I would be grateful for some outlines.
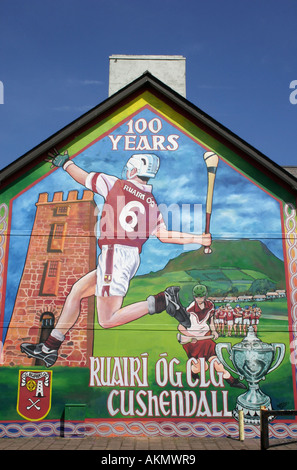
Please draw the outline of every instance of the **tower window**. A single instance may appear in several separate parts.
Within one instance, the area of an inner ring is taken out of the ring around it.
[[[61,252],[63,251],[66,233],[66,229],[67,227],[66,223],[56,223],[52,225],[50,238],[49,241],[49,251],[57,251]]]
[[[44,274],[40,292],[41,295],[45,295],[56,296],[58,293],[60,275],[61,267],[61,261],[52,260],[47,262],[45,266]]]
[[[57,206],[55,210],[55,215],[58,216],[69,216],[70,206],[64,205],[59,205],[61,206]]]

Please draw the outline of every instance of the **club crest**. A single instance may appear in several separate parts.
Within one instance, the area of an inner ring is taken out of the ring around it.
[[[38,421],[43,419],[49,413],[51,406],[52,380],[52,371],[30,371],[20,370],[19,373],[18,394],[17,405],[17,411],[24,419],[31,421]]]

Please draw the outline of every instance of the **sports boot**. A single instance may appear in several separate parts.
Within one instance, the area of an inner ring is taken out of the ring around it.
[[[186,328],[188,328],[191,326],[190,317],[188,313],[181,303],[179,297],[179,292],[180,288],[173,286],[169,287],[165,290],[166,304],[166,311],[169,315],[173,317],[181,324]]]
[[[36,344],[28,343],[22,343],[20,347],[21,351],[21,352],[25,353],[29,357],[42,360],[45,363],[46,367],[51,367],[56,361],[58,357],[58,350],[54,349],[51,350],[45,347],[43,343]]]

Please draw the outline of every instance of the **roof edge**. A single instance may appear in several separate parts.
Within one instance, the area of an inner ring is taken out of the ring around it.
[[[186,111],[191,116],[231,143],[237,148],[252,158],[265,168],[282,180],[292,188],[297,191],[297,177],[273,161],[214,119],[205,113],[186,98],[179,94],[154,76],[150,72],[146,71],[145,73],[109,97],[105,100],[70,123],[8,165],[0,171],[0,186],[16,172],[18,172],[31,163],[39,156],[49,151],[66,139],[74,132],[80,128],[87,125],[92,121],[113,108],[125,99],[148,85],[179,107]]]

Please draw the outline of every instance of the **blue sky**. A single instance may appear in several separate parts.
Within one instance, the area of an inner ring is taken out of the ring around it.
[[[206,0],[149,0],[25,0],[0,0],[0,79],[4,87],[4,104],[0,104],[0,168],[4,167],[108,97],[109,56],[113,54],[155,54],[182,55],[186,57],[187,82],[187,99],[278,164],[297,165],[297,105],[290,103],[290,83],[297,79],[297,49],[296,30],[297,4],[295,0]]]

